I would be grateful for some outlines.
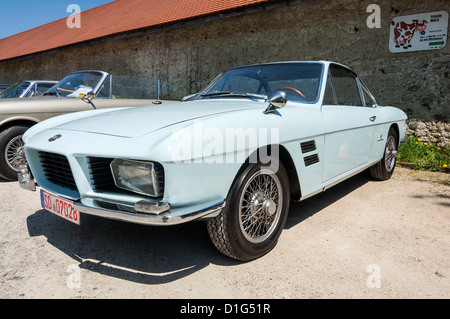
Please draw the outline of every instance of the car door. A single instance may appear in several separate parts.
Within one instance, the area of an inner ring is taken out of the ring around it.
[[[331,64],[329,69],[324,99],[322,105],[322,115],[324,119],[325,127],[325,135],[324,168],[322,181],[325,183],[331,179],[344,177],[361,167],[365,165],[368,161],[374,138],[374,123],[376,120],[375,109],[371,107],[366,107],[361,93],[362,89],[357,77],[351,70],[338,65]]]

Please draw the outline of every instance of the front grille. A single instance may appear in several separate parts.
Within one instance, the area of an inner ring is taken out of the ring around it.
[[[46,176],[47,180],[54,184],[73,190],[77,190],[76,184],[68,161],[66,157],[62,155],[51,153],[44,152],[40,151],[39,156],[44,174]]]
[[[164,169],[162,165],[158,163],[154,163],[154,168],[156,173],[156,177],[158,188],[158,190],[157,190],[159,194],[164,194],[165,179],[164,174]]]
[[[119,190],[116,186],[111,172],[110,165],[113,159],[108,158],[90,157],[88,159],[88,166],[93,190],[97,192],[113,192]]]

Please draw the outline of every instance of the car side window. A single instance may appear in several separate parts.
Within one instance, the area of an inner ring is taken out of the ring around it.
[[[328,75],[325,92],[324,97],[323,104],[328,105],[337,105],[337,103],[333,87],[331,76],[330,72]]]
[[[371,93],[368,89],[366,85],[360,80],[360,82],[366,106],[368,107],[372,107],[376,106],[377,102],[376,103],[375,99]]]
[[[54,84],[52,83],[39,83],[37,84],[36,93],[35,91],[37,97],[41,95],[51,88]]]
[[[363,106],[362,102],[359,89],[357,82],[356,76],[350,71],[339,66],[331,65],[330,68],[333,83],[338,104],[340,105],[359,106]]]
[[[109,76],[103,84],[98,93],[97,94],[97,98],[110,98],[111,96],[111,76]]]

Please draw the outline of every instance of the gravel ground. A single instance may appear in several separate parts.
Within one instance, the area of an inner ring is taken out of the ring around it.
[[[450,298],[450,174],[418,172],[398,167],[392,178],[384,182],[372,181],[365,172],[356,176],[323,193],[302,202],[292,204],[287,224],[275,249],[258,260],[246,263],[237,262],[220,254],[210,242],[204,222],[198,222],[168,227],[149,227],[82,215],[80,227],[40,209],[39,192],[30,192],[20,189],[17,182],[0,181],[0,299],[65,298],[178,298],[182,299],[237,298],[299,299],[308,298]]]

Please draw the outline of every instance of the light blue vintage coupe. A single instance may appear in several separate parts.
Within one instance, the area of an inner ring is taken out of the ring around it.
[[[274,247],[286,222],[290,200],[302,200],[327,189],[345,179],[367,169],[378,180],[388,180],[394,171],[397,148],[405,137],[405,113],[397,108],[378,105],[367,87],[353,71],[338,63],[321,61],[317,62],[284,62],[245,66],[231,69],[221,74],[203,91],[185,98],[183,102],[135,108],[102,109],[69,114],[46,120],[28,130],[23,137],[28,165],[21,166],[18,178],[22,188],[33,190],[39,185],[42,208],[80,225],[81,213],[148,225],[170,225],[196,220],[205,220],[212,241],[223,254],[239,260],[248,261],[262,256]]]

